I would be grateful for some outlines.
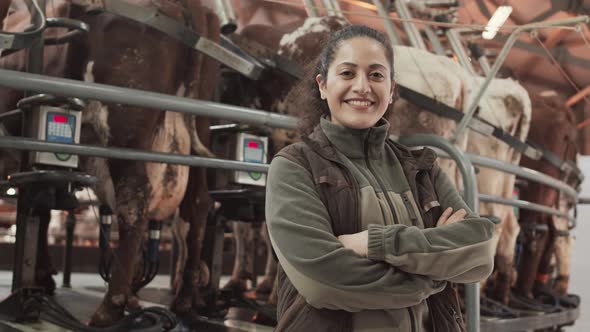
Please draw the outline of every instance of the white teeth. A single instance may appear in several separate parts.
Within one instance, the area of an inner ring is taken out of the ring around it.
[[[367,107],[371,105],[371,103],[372,102],[368,101],[351,100],[347,102],[352,105],[361,106]]]

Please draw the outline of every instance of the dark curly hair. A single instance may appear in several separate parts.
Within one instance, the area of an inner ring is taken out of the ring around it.
[[[370,38],[380,43],[383,47],[391,69],[391,80],[394,81],[394,72],[393,49],[387,38],[381,33],[371,28],[361,25],[350,25],[334,33],[323,44],[325,45],[321,52],[315,61],[305,66],[305,73],[304,77],[292,90],[287,98],[288,104],[293,107],[300,120],[298,129],[301,135],[309,135],[318,124],[323,114],[329,114],[329,110],[327,102],[321,99],[320,93],[317,84],[316,77],[319,73],[324,81],[327,78],[328,70],[340,45],[347,40],[358,37],[365,37]],[[391,103],[384,116],[386,119],[393,108]]]

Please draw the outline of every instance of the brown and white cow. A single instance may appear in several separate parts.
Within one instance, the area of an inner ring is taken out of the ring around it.
[[[531,116],[531,102],[527,91],[517,82],[511,79],[493,79],[486,91],[479,104],[478,117],[503,130],[521,141],[525,141],[529,131]],[[492,277],[493,285],[488,285],[493,289],[485,289],[486,281],[482,285],[482,289],[493,298],[508,305],[510,288],[515,282],[514,254],[518,235],[520,230],[513,207],[492,203],[481,202],[479,206],[479,214],[487,216],[499,217],[500,223],[496,225],[495,239],[496,243],[496,255],[494,271]],[[521,154],[505,143],[493,137],[485,136],[469,129],[467,152],[487,157],[515,165],[519,163]],[[513,198],[515,175],[509,174],[489,168],[480,167],[477,176],[479,193],[509,199]],[[469,78],[476,80],[472,87],[480,87],[484,78]],[[472,94],[476,93],[478,89],[471,89]]]
[[[190,314],[198,299],[200,245],[209,203],[204,169],[190,169],[185,166],[86,158],[81,161],[81,169],[99,178],[96,192],[102,203],[108,205],[117,217],[120,234],[118,247],[115,251],[111,281],[103,302],[90,323],[97,325],[108,325],[123,317],[125,306],[134,304],[131,284],[149,219],[162,220],[172,215],[179,206],[185,219],[191,222],[188,240],[190,250],[195,251],[188,260],[182,276],[183,281],[172,307],[179,313]],[[83,20],[90,25],[90,34],[68,45],[46,47],[45,74],[207,100],[212,94],[217,75],[217,62],[187,48],[178,42],[146,26],[109,14],[90,15],[82,8],[63,1],[53,1],[46,6],[49,13],[55,8],[53,15]],[[116,104],[106,104],[92,100],[83,115],[82,143],[106,146],[114,146],[183,154],[189,154],[193,151],[203,154],[208,134],[208,120],[166,111],[161,112]],[[219,36],[219,25],[216,16],[203,8],[198,0],[186,1],[187,9],[175,1],[156,2],[136,0],[128,2],[144,6],[157,6],[161,12],[182,22],[186,12],[192,21],[186,23],[202,35],[216,41]],[[5,30],[21,31],[28,16],[27,12],[17,10],[5,20]],[[2,88],[2,112],[12,109],[22,93]],[[2,60],[2,67],[15,70],[24,70],[24,57],[21,51]]]
[[[517,284],[513,291],[518,295],[532,299],[536,290],[551,288],[548,282],[551,271],[550,261],[556,245],[558,249],[558,277],[554,289],[561,295],[565,295],[567,291],[567,282],[569,278],[569,246],[572,242],[568,232],[559,237],[560,232],[569,231],[569,222],[549,215],[534,211],[521,210],[520,222],[524,238],[523,249]],[[533,113],[529,138],[544,149],[553,153],[563,160],[575,162],[578,150],[576,143],[577,132],[573,112],[565,106],[554,91],[546,91],[533,97]],[[536,182],[529,182],[527,186],[521,190],[520,199],[563,210],[567,210],[574,204],[570,201],[564,204],[562,195],[558,190]],[[522,166],[536,170],[577,187],[577,182],[555,166],[543,160],[536,161],[525,157],[521,161]]]

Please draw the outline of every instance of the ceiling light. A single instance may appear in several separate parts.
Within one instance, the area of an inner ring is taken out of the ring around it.
[[[501,6],[498,7],[485,28],[485,30],[482,34],[483,39],[493,39],[499,29],[506,21],[513,10],[511,6]]]

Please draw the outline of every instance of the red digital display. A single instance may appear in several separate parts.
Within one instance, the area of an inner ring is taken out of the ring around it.
[[[68,121],[67,116],[61,115],[54,115],[53,118],[53,122],[58,123],[67,123]]]
[[[247,146],[249,147],[247,148],[258,148],[259,146],[259,144],[257,142],[253,141],[249,141]]]

